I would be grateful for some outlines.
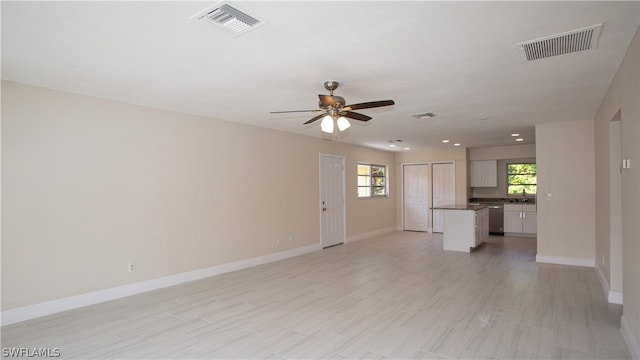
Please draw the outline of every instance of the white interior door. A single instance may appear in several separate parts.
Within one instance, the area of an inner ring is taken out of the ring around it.
[[[320,155],[320,196],[321,232],[320,236],[321,240],[321,244],[323,248],[343,243],[345,238],[345,206],[344,175],[344,158],[327,155]]]
[[[455,167],[454,163],[438,163],[433,165],[432,169],[433,203],[433,207],[447,205],[455,205]],[[433,210],[433,232],[443,232],[443,216],[442,212],[447,210]]]
[[[404,230],[415,231],[428,231],[429,209],[429,199],[428,192],[429,188],[428,171],[428,165],[424,164],[418,164],[414,165],[403,165],[403,200]]]

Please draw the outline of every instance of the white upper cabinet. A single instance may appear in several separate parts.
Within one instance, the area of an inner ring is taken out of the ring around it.
[[[497,176],[497,160],[484,160],[480,161],[470,161],[471,187],[498,187]]]

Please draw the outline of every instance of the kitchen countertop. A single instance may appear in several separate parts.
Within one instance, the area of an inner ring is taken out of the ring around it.
[[[474,205],[468,204],[470,205],[464,204],[455,204],[453,205],[445,205],[433,207],[430,209],[439,210],[468,210],[475,211],[487,208],[489,206],[485,204]]]
[[[525,198],[520,197],[502,198],[470,198],[469,201],[470,203],[493,204],[536,204],[536,198],[529,196]]]

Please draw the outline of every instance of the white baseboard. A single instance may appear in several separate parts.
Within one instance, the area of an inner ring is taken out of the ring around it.
[[[404,227],[402,226],[397,226],[396,229],[396,231],[405,231]],[[424,232],[429,233],[433,233],[433,229],[430,227]]]
[[[609,303],[619,304],[622,305],[623,303],[623,292],[614,290],[611,290],[609,284],[604,275],[600,267],[599,266],[595,266],[596,271],[599,276],[598,277],[605,293],[607,297]]]
[[[349,243],[357,241],[374,237],[391,233],[396,231],[396,227],[392,225],[392,227],[385,228],[366,233],[350,236],[345,239],[345,243]]]
[[[506,232],[505,231],[504,236],[517,237],[536,238],[537,236],[537,234],[533,233],[516,233]]]
[[[536,262],[540,263],[544,263],[564,265],[574,266],[591,267],[595,267],[595,263],[593,259],[576,258],[560,257],[548,256],[540,255],[536,255]]]
[[[121,298],[205,278],[238,270],[244,269],[301,255],[321,249],[320,243],[290,250],[219,265],[135,283],[64,298],[5,311],[1,312],[1,325],[4,326],[36,318],[83,307]]]
[[[638,343],[638,339],[631,326],[628,322],[624,314],[621,319],[621,332],[625,341],[626,342],[633,359],[640,359],[640,343]]]
[[[608,302],[610,303],[623,305],[623,292],[619,291],[609,290],[608,295]]]

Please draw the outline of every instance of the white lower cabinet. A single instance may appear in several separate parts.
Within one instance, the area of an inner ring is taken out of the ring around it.
[[[508,211],[506,207],[510,205],[505,205],[504,214],[504,232],[516,233],[517,232],[522,232],[523,227],[522,224],[522,214],[521,210],[513,211]]]
[[[537,212],[536,205],[526,204],[527,205],[519,204],[505,204],[504,209],[504,232],[508,233],[537,234]]]

